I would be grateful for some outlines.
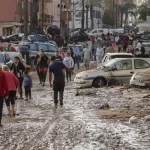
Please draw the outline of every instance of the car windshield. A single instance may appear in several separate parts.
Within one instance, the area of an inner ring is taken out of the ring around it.
[[[104,67],[108,68],[106,67],[111,68],[117,63],[117,60],[115,59],[113,59],[111,60],[105,64],[104,63]]]
[[[34,41],[45,42],[45,41],[41,36],[35,35],[31,35],[28,37],[32,40],[30,41]]]
[[[3,63],[4,62],[4,58],[2,54],[0,54],[0,63]]]
[[[111,56],[110,59],[111,61],[111,59],[120,58],[132,58],[134,56],[130,55],[113,55],[115,56]]]

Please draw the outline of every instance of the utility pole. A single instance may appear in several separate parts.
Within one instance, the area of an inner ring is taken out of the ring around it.
[[[42,0],[42,35],[44,32],[44,0]]]
[[[62,0],[60,0],[60,35],[62,35]]]
[[[24,0],[24,39],[27,40],[28,32],[28,0]]]

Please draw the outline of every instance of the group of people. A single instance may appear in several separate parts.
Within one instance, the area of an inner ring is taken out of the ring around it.
[[[24,84],[24,88],[26,100],[31,99],[32,77],[29,75],[29,69],[27,68],[25,68],[24,64],[20,61],[19,57],[15,57],[12,65],[10,68],[6,65],[2,66],[0,66],[0,103],[0,127],[2,127],[1,121],[2,119],[3,105],[4,101],[5,101],[8,111],[8,116],[16,116],[15,105],[15,100],[18,98],[16,97],[17,91],[20,95],[20,99],[23,99],[23,92],[22,87]],[[12,111],[11,109],[12,107]]]

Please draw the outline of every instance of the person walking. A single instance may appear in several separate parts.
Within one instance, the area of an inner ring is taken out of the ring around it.
[[[88,45],[86,42],[85,47],[83,50],[83,55],[82,53],[83,57],[83,60],[86,70],[89,70],[89,66],[92,55],[92,53],[91,49],[89,49]]]
[[[28,101],[28,97],[31,101],[31,94],[32,82],[32,78],[29,74],[29,72],[27,69],[24,73],[24,85],[25,93],[26,101]]]
[[[69,52],[67,52],[66,56],[63,61],[63,62],[68,68],[73,69],[74,65],[74,61],[71,56]],[[67,70],[66,71],[66,78],[68,83],[68,78],[69,78],[71,82],[71,72]]]
[[[25,68],[23,64],[20,60],[19,57],[15,57],[14,60],[14,61],[11,67],[10,68],[10,72],[11,70],[18,79],[20,84],[20,99],[24,98],[22,97],[23,95],[22,87],[23,79],[23,74],[25,70]]]
[[[19,93],[20,91],[20,84],[18,78],[11,72],[9,72],[9,67],[6,65],[4,65],[3,68],[3,70],[5,74],[7,82],[9,93],[7,100],[6,98],[5,100],[8,111],[8,114],[11,118],[11,115],[15,116],[16,114],[15,107],[15,103],[17,88]],[[11,103],[12,111],[12,115],[11,112],[10,105]]]
[[[39,70],[39,64],[38,60],[40,56],[40,51],[39,51],[34,60],[34,65],[36,69],[38,77],[39,77],[39,84],[43,84],[42,83]]]
[[[40,80],[42,82],[42,86],[45,86],[46,77],[47,73],[48,63],[48,57],[45,55],[43,50],[41,50],[40,53],[38,60],[39,66]]]
[[[96,55],[97,67],[98,67],[101,62],[102,59],[104,55],[104,51],[100,43],[96,51]]]
[[[79,59],[80,52],[79,47],[75,45],[75,42],[73,45],[73,51],[75,60],[75,64],[73,65],[77,64],[78,70],[80,68]]]
[[[112,49],[112,44],[110,42],[109,47],[106,48],[105,54],[110,53],[114,53],[115,52],[113,48]]]
[[[6,95],[6,98],[8,98],[9,92],[7,81],[6,77],[4,72],[0,71],[0,127],[2,127],[3,126],[1,122],[2,121],[2,117],[3,107],[4,98]],[[0,68],[2,68],[1,66]]]
[[[71,72],[74,72],[66,66],[65,65],[63,62],[59,61],[55,61],[56,57],[54,56],[52,56],[51,59],[51,63],[49,67],[49,82],[51,89],[53,86],[54,96],[54,103],[56,107],[58,103],[58,92],[59,94],[60,105],[63,106],[63,96],[65,84],[65,77],[63,71],[63,69],[65,69]],[[52,83],[52,73],[54,76],[53,85]]]

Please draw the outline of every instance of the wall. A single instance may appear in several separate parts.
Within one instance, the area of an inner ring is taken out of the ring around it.
[[[0,0],[1,1],[0,8],[0,22],[4,22],[13,21],[15,20],[15,16],[16,2],[18,0]]]

